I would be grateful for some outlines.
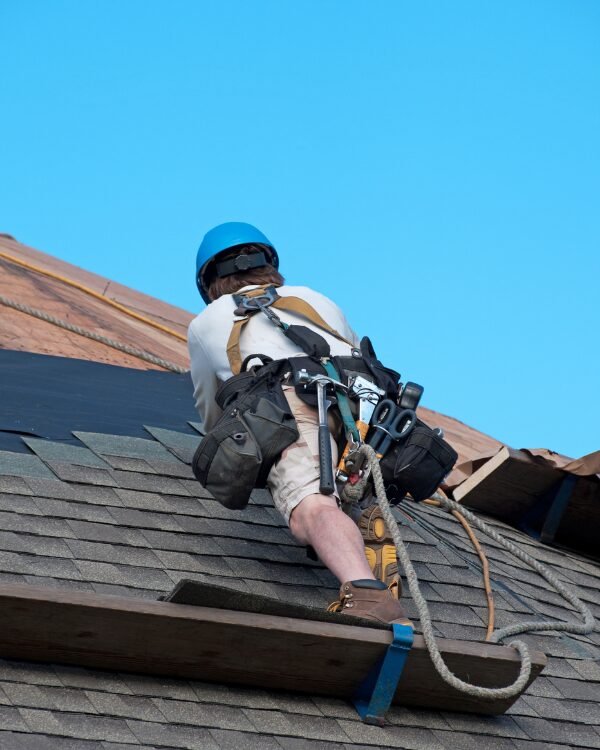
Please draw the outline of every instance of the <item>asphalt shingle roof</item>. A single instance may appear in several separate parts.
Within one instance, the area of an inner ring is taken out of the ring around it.
[[[145,428],[130,408],[129,430],[135,421],[135,438],[89,431],[70,434],[77,423],[71,420],[62,439],[18,438],[12,423],[0,450],[0,581],[155,599],[170,590],[182,578],[198,579],[320,607],[334,599],[338,583],[320,564],[310,561],[292,538],[265,491],[257,491],[245,512],[230,512],[208,497],[193,477],[189,465],[201,426],[193,420],[174,431],[170,418]],[[52,665],[0,660],[0,749],[5,750],[139,750],[184,748],[286,750],[353,750],[384,747],[436,750],[444,748],[530,750],[600,747],[600,637],[597,631],[588,637],[541,634],[524,638],[550,656],[547,668],[504,717],[485,717],[393,707],[385,729],[362,724],[349,702],[330,698]],[[461,527],[440,510],[410,505],[398,516],[439,636],[482,640],[487,613],[479,562]],[[185,343],[139,323],[60,281],[2,259],[0,263],[0,285],[6,295],[129,343],[133,340],[147,350],[184,366],[188,362]],[[521,565],[491,540],[484,540],[491,564],[499,627],[521,618],[574,616],[540,576]],[[0,346],[147,369],[148,363],[3,306]],[[193,315],[77,268],[1,236],[1,251],[77,281],[184,334]],[[548,565],[600,616],[600,565],[579,555],[549,548],[494,520],[492,524]],[[463,461],[500,444],[456,420],[422,408],[421,415],[429,424],[442,426]],[[92,419],[78,429],[111,429]],[[60,415],[77,416],[77,407],[59,410]],[[147,387],[139,391],[143,407],[149,402]],[[414,603],[407,597],[408,614],[416,618]],[[152,373],[161,384],[166,373]],[[16,402],[5,399],[5,411]],[[31,394],[25,385],[25,404]],[[17,422],[24,416],[16,407]]]
[[[230,512],[208,497],[194,479],[188,465],[194,437],[148,426],[148,440],[79,432],[79,447],[27,439],[31,454],[2,452],[0,460],[0,580],[156,599],[185,577],[210,582],[321,607],[334,600],[338,582],[322,566],[307,559],[272,506],[268,493],[259,490],[244,513]],[[114,750],[125,748],[283,748],[291,750],[382,747],[428,749],[488,747],[511,750],[576,747],[600,749],[600,634],[594,631],[589,637],[542,634],[523,638],[550,656],[546,670],[503,717],[485,717],[393,707],[385,729],[362,724],[352,706],[343,700],[190,681],[101,672],[88,669],[0,660],[0,748]],[[478,559],[460,526],[441,510],[411,504],[398,516],[439,636],[482,640],[487,613]],[[521,618],[574,616],[540,576],[518,563],[492,540],[484,539],[492,569],[498,628]],[[544,546],[495,520],[490,523],[547,564],[600,616],[600,566],[582,556]],[[413,619],[418,613],[409,597],[406,606]]]

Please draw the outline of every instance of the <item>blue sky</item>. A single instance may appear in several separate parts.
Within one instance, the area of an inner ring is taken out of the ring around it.
[[[382,359],[425,387],[424,405],[453,416],[516,447],[548,447],[574,456],[600,449],[600,315],[598,311],[600,220],[600,5],[596,0],[457,2],[225,0],[206,2],[0,0],[0,97],[0,230],[47,252],[193,311],[203,308],[194,286],[194,254],[205,230],[225,220],[256,223],[277,246],[288,283],[311,285],[341,303],[357,332],[370,335]]]

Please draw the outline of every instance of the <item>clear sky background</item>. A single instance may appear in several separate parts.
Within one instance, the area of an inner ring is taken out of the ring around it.
[[[225,220],[254,222],[277,246],[288,283],[314,286],[338,302],[359,334],[370,334],[380,358],[425,387],[424,405],[455,417],[515,447],[547,447],[574,456],[600,449],[600,258],[600,2],[593,0],[402,1],[307,0],[123,1],[0,0],[0,229],[23,242],[195,312],[203,307],[194,285],[194,255],[205,230]]]

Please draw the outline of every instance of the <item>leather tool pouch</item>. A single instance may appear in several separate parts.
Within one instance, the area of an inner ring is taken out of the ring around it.
[[[408,492],[417,501],[421,501],[431,496],[455,464],[458,454],[448,443],[421,420],[417,420],[416,425],[407,438],[396,443],[380,461],[380,465],[390,501],[396,505]]]
[[[281,383],[285,370],[286,361],[280,361],[253,368],[226,381],[217,392],[216,401],[223,410],[223,414],[201,442],[193,457],[192,468],[197,479],[202,485],[218,502],[231,509],[242,509],[246,507],[253,489],[264,487],[269,471],[284,449],[297,440],[299,436],[295,421],[282,390]]]

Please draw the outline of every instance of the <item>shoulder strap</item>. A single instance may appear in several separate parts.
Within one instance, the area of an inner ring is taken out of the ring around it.
[[[249,322],[249,316],[245,317],[234,320],[233,326],[227,344],[227,355],[232,373],[235,375],[239,374],[241,370],[241,363],[240,338],[243,327]]]
[[[246,314],[241,317],[235,319],[229,337],[226,351],[232,373],[236,375],[240,373],[242,364],[240,346],[240,339],[243,328],[248,322],[251,315],[258,311],[258,307],[253,310],[246,310]],[[234,296],[236,303],[239,298],[244,298],[251,299],[256,297],[260,297],[265,295],[267,287],[259,287]]]
[[[275,308],[288,311],[303,316],[316,326],[327,332],[331,335],[352,347],[355,345],[330,326],[310,304],[300,298],[291,296],[281,297],[274,292],[270,305]],[[253,309],[245,309],[245,315],[234,320],[233,326],[227,343],[227,355],[233,375],[240,373],[241,365],[240,338],[243,329],[252,315],[261,309],[257,307]],[[265,296],[268,287],[259,287],[235,296],[249,299]]]
[[[306,318],[315,325],[336,338],[346,343],[352,347],[356,346],[330,326],[312,306],[304,300],[300,298],[291,296],[281,297],[278,296],[273,305],[273,307],[295,313],[301,315]]]

